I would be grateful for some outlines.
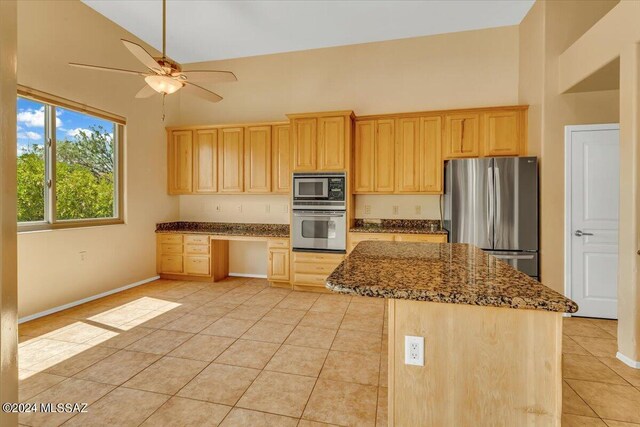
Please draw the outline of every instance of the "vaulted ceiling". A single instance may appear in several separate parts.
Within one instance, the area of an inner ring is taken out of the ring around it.
[[[327,0],[234,1],[168,0],[167,5],[167,55],[180,62],[188,63],[294,51],[447,33],[519,24],[533,4],[535,0],[431,0],[427,1],[347,0],[343,1]],[[86,4],[159,50],[162,46],[162,4],[160,0],[82,0]]]

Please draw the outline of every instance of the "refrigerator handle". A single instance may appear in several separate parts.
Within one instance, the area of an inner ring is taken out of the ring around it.
[[[492,249],[494,246],[494,207],[495,205],[494,200],[495,196],[494,185],[494,179],[493,166],[489,166],[488,171],[487,169],[489,190],[488,193],[488,206],[487,225],[488,241],[490,242]]]
[[[496,166],[495,169],[495,201],[496,199],[495,207],[496,205],[495,212],[495,223],[501,223],[501,195],[500,172],[500,168]],[[498,242],[493,242],[496,243]]]

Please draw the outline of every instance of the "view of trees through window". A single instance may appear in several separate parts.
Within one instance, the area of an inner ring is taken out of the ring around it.
[[[19,97],[18,102],[18,176],[18,222],[27,222],[111,218],[115,216],[116,186],[115,123],[64,108],[47,105],[28,99]],[[48,196],[48,181],[55,191],[55,206],[50,206],[52,197]],[[49,151],[46,145],[49,135],[55,135],[55,146]],[[52,163],[49,158],[55,159],[55,173],[45,166]],[[49,218],[47,212],[51,212],[56,218]]]

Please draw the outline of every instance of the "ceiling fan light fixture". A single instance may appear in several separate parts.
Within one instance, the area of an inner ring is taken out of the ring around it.
[[[152,88],[157,92],[163,94],[170,94],[174,93],[183,87],[183,83],[168,76],[155,75],[145,77],[145,82]]]

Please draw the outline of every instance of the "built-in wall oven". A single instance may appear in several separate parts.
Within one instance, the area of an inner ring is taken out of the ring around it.
[[[293,198],[292,202],[293,212],[293,218],[291,228],[293,251],[320,251],[344,253],[346,249],[347,220],[346,213],[346,172],[330,173],[312,172],[314,173],[293,173]]]

